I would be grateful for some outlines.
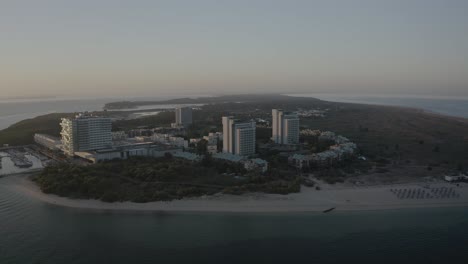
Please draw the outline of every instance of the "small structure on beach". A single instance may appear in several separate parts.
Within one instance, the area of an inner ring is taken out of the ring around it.
[[[444,180],[448,182],[457,182],[468,181],[468,175],[462,174],[464,173],[460,173],[457,175],[446,175],[444,176]]]

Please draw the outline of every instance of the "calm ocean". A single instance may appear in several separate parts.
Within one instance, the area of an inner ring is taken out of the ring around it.
[[[10,178],[0,178],[0,264],[45,263],[237,263],[433,263],[468,263],[468,210],[464,208],[402,210],[363,212],[334,212],[330,214],[307,213],[301,214],[213,214],[139,213],[73,209],[48,205],[15,192],[8,188]],[[91,100],[31,101],[21,102],[0,102],[0,129],[23,119],[51,112],[98,110],[107,102],[112,100],[97,99]],[[446,114],[468,117],[467,101],[460,100],[440,101],[440,99],[406,100],[397,99],[393,104],[418,107]],[[393,103],[387,100],[384,104]]]
[[[22,120],[50,113],[63,112],[69,112],[92,111],[101,110],[106,103],[116,101],[123,100],[121,97],[111,99],[43,99],[21,100],[0,100],[0,129],[4,129],[13,124]],[[468,118],[468,98],[453,98],[449,99],[439,98],[414,98],[392,97],[347,96],[326,94],[295,94],[291,96],[314,97],[325,100],[340,102],[365,103],[414,107],[442,114]],[[158,98],[132,98],[124,100],[159,100],[175,98],[176,97],[162,97]],[[146,109],[152,107],[143,107],[140,109]]]
[[[59,113],[91,111],[101,111],[106,103],[127,100],[133,101],[152,100],[156,101],[180,98],[176,96],[161,96],[159,97],[153,97],[117,98],[77,99],[72,98],[68,99],[54,99],[54,98],[10,100],[4,99],[0,100],[0,130],[8,127],[11,125],[23,120],[51,113]],[[162,105],[142,106],[135,109],[139,110],[177,107],[178,105],[166,105],[160,106]],[[196,97],[191,95],[187,95],[183,97]]]
[[[32,118],[34,117],[51,113],[64,112],[70,112],[91,111],[102,110],[103,106],[108,102],[112,102],[112,99],[64,99],[60,100],[54,99],[37,99],[33,100],[0,100],[0,129],[4,129],[13,124],[22,120]]]
[[[354,95],[323,94],[318,94],[312,93],[310,94],[290,94],[290,96],[312,97],[328,101],[367,104],[386,105],[399,106],[423,109],[424,110],[445,115],[468,118],[468,97],[426,97],[404,96],[376,96]]]
[[[0,178],[0,263],[5,264],[55,263],[59,264],[130,263],[343,263],[468,263],[468,212],[467,208],[397,210],[360,212],[306,213],[291,214],[151,213],[90,210],[66,208],[45,204],[13,191],[7,187],[11,178]]]

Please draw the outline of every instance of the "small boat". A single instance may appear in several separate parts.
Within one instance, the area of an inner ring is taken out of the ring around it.
[[[336,209],[336,207],[334,207],[323,211],[323,213],[328,213]]]

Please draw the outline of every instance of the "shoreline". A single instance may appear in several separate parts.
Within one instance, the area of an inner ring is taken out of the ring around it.
[[[327,188],[319,191],[312,188],[303,187],[300,193],[285,195],[254,193],[237,196],[223,194],[184,199],[167,202],[152,202],[144,203],[122,202],[108,203],[97,200],[72,199],[51,194],[44,194],[36,184],[30,180],[28,175],[16,175],[3,178],[9,188],[30,198],[49,204],[64,207],[83,209],[123,211],[158,212],[180,212],[235,213],[279,213],[322,212],[331,208],[335,208],[331,213],[338,211],[359,211],[422,208],[455,207],[468,207],[468,183],[460,187],[447,183],[432,183],[430,188],[453,188],[459,196],[458,198],[428,199],[398,199],[390,190],[396,188],[405,189],[422,189],[428,183],[414,183],[368,187]]]

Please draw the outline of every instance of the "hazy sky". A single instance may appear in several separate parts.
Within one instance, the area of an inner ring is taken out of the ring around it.
[[[0,97],[52,95],[69,96],[123,96],[243,93],[248,92],[303,92],[448,95],[468,95],[468,0],[368,0],[364,1],[306,0],[169,0],[165,1],[149,0],[0,0]]]

